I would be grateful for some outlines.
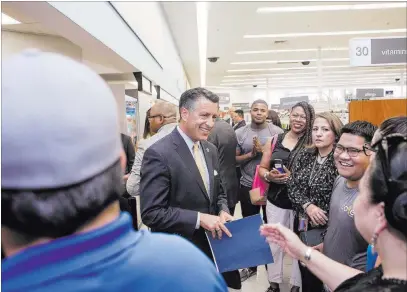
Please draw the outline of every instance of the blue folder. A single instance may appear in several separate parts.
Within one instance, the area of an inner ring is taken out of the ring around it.
[[[260,227],[263,223],[260,215],[256,215],[226,223],[225,225],[233,235],[230,239],[226,234],[222,233],[222,239],[213,239],[211,232],[207,231],[206,235],[210,244],[215,263],[218,270],[221,273],[229,271],[273,263],[273,259],[270,247],[263,236],[261,236],[259,231]]]

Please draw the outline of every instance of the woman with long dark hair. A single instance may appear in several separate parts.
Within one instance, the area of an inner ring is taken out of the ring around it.
[[[289,131],[278,135],[274,150],[271,154],[272,140],[269,140],[265,146],[264,153],[260,165],[259,173],[264,180],[269,183],[269,188],[267,196],[268,201],[266,207],[267,219],[269,223],[274,223],[281,222],[283,225],[292,229],[294,221],[294,215],[291,202],[288,196],[286,183],[289,177],[288,170],[291,169],[295,162],[301,149],[312,142],[312,126],[315,115],[313,107],[306,102],[300,102],[292,107],[290,115],[290,127]],[[284,254],[282,249],[277,245],[271,244],[274,261],[273,265],[268,265],[268,279],[271,285],[266,292],[279,292],[279,284],[282,283],[283,267],[283,260]],[[291,279],[292,291],[298,291],[301,284],[301,278],[297,260],[294,261],[292,267],[292,274]],[[282,164],[279,171],[276,164],[279,160]]]
[[[327,286],[331,291],[340,292],[357,292],[361,291],[380,292],[384,291],[395,292],[407,291],[407,143],[407,117],[396,117],[384,121],[374,136],[371,146],[365,145],[363,151],[371,151],[376,153],[370,156],[370,163],[360,183],[360,193],[354,203],[354,217],[357,230],[378,254],[382,261],[381,265],[367,273],[336,262],[304,244],[291,230],[279,224],[269,224],[262,227],[261,232],[269,241],[279,245],[294,258],[298,259]]]

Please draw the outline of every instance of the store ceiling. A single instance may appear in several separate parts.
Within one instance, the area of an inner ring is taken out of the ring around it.
[[[317,82],[317,71],[318,47],[322,48],[323,84],[328,85],[362,83],[366,84],[395,83],[395,79],[400,77],[402,71],[406,70],[405,66],[358,68],[349,67],[348,51],[349,39],[359,37],[372,37],[405,36],[407,21],[406,7],[396,8],[365,9],[361,6],[356,10],[277,12],[271,13],[258,13],[257,10],[262,7],[290,7],[295,10],[300,6],[313,11],[315,6],[330,6],[332,10],[332,5],[381,4],[390,2],[258,2],[208,2],[209,7],[207,33],[207,46],[206,57],[219,57],[216,63],[206,62],[206,86],[249,87],[253,85],[265,86],[268,81],[270,86],[289,87],[295,85],[311,85]],[[196,3],[180,2],[162,2],[164,10],[192,86],[200,86],[200,67],[196,38],[191,38],[190,33],[186,33],[186,27],[196,27],[197,16],[191,17],[191,8]],[[365,31],[380,31],[371,35]],[[301,61],[310,61],[306,67]],[[298,34],[312,34],[305,36],[298,36]],[[346,31],[348,35],[339,35]]]

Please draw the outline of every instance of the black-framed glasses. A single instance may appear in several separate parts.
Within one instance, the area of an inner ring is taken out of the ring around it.
[[[159,115],[148,116],[148,119],[152,119],[157,117],[161,117],[165,119],[174,117],[176,116],[165,116],[161,114],[157,114]]]
[[[371,154],[377,152],[377,150],[367,143],[365,143],[363,147],[363,150],[366,156],[368,156],[373,155]]]
[[[363,149],[360,149],[352,147],[345,147],[339,144],[335,146],[335,153],[340,155],[341,154],[346,151],[350,157],[356,157],[361,153],[363,152],[366,156],[370,156],[376,150],[374,150],[367,144],[366,143],[363,147]]]

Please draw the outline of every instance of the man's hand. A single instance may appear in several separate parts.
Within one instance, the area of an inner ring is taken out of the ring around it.
[[[123,176],[123,178],[124,182],[128,182],[127,181],[130,176],[130,172],[129,174]]]
[[[221,222],[221,223],[225,223],[231,221],[235,220],[234,219],[233,216],[232,216],[228,213],[222,210],[219,215]]]
[[[221,219],[219,216],[215,216],[213,215],[200,213],[200,226],[206,230],[211,231],[212,235],[214,239],[215,239],[217,235],[220,240],[222,237],[222,230],[228,237],[232,237],[232,235],[230,232],[221,221]]]

